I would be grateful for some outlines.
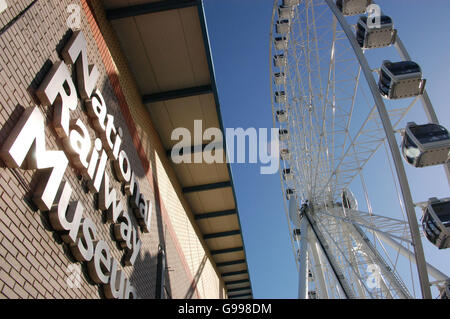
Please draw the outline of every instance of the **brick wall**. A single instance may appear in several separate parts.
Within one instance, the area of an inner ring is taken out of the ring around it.
[[[104,96],[109,112],[115,116],[115,126],[124,128],[124,141],[123,146],[138,177],[141,190],[145,197],[153,202],[152,227],[150,234],[141,234],[142,246],[138,259],[133,267],[121,266],[141,298],[153,298],[155,290],[158,244],[162,243],[166,246],[167,265],[170,269],[167,280],[169,293],[175,298],[195,298],[200,296],[190,268],[165,210],[165,202],[173,199],[159,195],[159,188],[153,173],[158,169],[170,170],[165,175],[171,177],[164,181],[173,187],[175,175],[167,166],[157,166],[156,159],[144,160],[149,151],[161,153],[150,146],[162,147],[153,129],[150,141],[141,142],[139,128],[133,125],[134,118],[126,111],[127,105],[119,82],[114,80],[114,65],[105,60],[108,54],[106,47],[101,45],[102,38],[85,1],[65,0],[39,0],[32,5],[32,1],[16,1],[0,16],[0,145],[5,140],[25,108],[36,105],[37,100],[33,92],[52,64],[61,59],[57,51],[63,44],[68,32],[66,21],[69,15],[66,11],[67,5],[74,3],[82,8],[82,30],[87,38],[89,63],[98,65],[101,75],[97,85]],[[41,175],[31,170],[6,168],[2,162],[0,168],[0,298],[102,298],[101,288],[91,282],[83,265],[76,263],[57,233],[51,229],[47,213],[36,210],[31,203],[31,195]],[[93,220],[98,230],[98,237],[108,243],[113,258],[121,260],[123,253],[112,239],[110,224],[104,221],[101,211],[95,209],[96,196],[84,190],[84,183],[75,168],[69,167],[63,179],[69,181],[74,189],[73,199],[81,201],[86,209],[85,214]],[[72,289],[67,286],[68,270],[69,265],[80,265],[82,272],[80,288]],[[51,125],[46,126],[47,149],[61,149]],[[89,123],[80,101],[76,111],[71,114],[73,118],[79,118],[85,123]],[[49,125],[53,115],[51,108],[39,106]],[[107,169],[113,187],[120,190],[120,184],[113,178],[110,163]],[[218,278],[214,278],[214,290],[223,295],[223,288],[215,283],[224,283]],[[94,131],[90,128],[91,138],[95,136]],[[122,202],[126,202],[125,196],[121,194]],[[210,294],[202,294],[206,297],[215,297]],[[209,255],[208,264],[212,267]],[[27,11],[22,11],[31,4]],[[21,16],[14,20],[20,12]]]
[[[159,192],[164,200],[163,219],[166,224],[168,232],[178,239],[174,242],[179,253],[183,258],[184,265],[188,268],[200,296],[204,298],[226,298],[224,282],[221,278],[219,273],[198,228],[191,210],[183,195],[182,189],[178,183],[171,162],[166,156],[166,152],[161,143],[145,105],[143,105],[141,96],[129,68],[125,57],[111,25],[105,17],[105,13],[99,1],[88,1],[98,24],[102,37],[102,41],[106,42],[108,51],[114,62],[114,67],[119,75],[118,80],[123,90],[124,97],[128,105],[134,105],[129,111],[135,125],[137,134],[142,142],[143,151],[152,168],[151,173],[153,180],[157,181]]]
[[[29,6],[33,3],[33,0],[6,0],[7,6],[7,10],[1,13],[0,16],[0,29],[4,28],[7,24],[12,23],[13,20],[18,18],[23,11]]]

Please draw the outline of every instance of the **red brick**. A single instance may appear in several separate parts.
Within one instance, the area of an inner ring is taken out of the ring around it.
[[[38,296],[38,291],[32,286],[27,282],[26,281],[24,288],[32,297],[36,299]]]
[[[31,253],[28,253],[25,258],[27,259],[34,268],[39,269],[40,263]]]
[[[8,254],[5,259],[8,263],[9,264],[18,271],[20,271],[21,267],[20,263],[16,260],[16,258],[9,254]]]
[[[27,271],[27,270],[23,268],[20,273],[23,277],[28,283],[32,284],[34,283],[36,279],[31,272],[31,268],[30,271]]]
[[[6,203],[2,202],[1,198],[0,201],[0,219],[4,224],[7,228],[11,223],[11,221],[8,215],[8,214],[4,213],[6,212],[6,208],[2,207],[2,204],[6,205]]]
[[[1,246],[3,246],[8,252],[10,254],[15,257],[18,253],[18,251],[14,244],[11,243],[7,238],[3,238],[2,243],[1,241]]]
[[[2,269],[0,269],[0,280],[11,288],[13,288],[15,283],[14,279],[7,273]]]
[[[11,242],[13,242],[15,235],[10,231],[8,226],[7,226],[1,222],[0,223],[0,233],[1,233]]]
[[[23,240],[21,240],[16,237],[13,242],[14,247],[22,254],[26,254],[27,250],[27,248],[22,244]]]
[[[25,278],[13,268],[11,270],[9,274],[13,280],[17,283],[22,286],[25,284]]]
[[[34,267],[32,267],[29,272],[30,274],[35,280],[33,283],[36,284],[38,282],[42,282],[43,280],[43,278],[39,271]]]
[[[27,299],[29,297],[29,293],[22,288],[21,286],[16,284],[14,288],[14,291],[18,294],[20,298],[25,299]]]
[[[47,291],[46,287],[45,287],[38,282],[34,282],[33,287],[34,285],[34,288],[38,290],[42,296],[42,298],[45,298],[45,294],[51,292]]]
[[[27,251],[32,254],[34,255],[37,252],[35,248],[30,242],[29,240],[25,238],[22,242],[25,247],[26,247],[26,251]]]
[[[54,289],[50,284],[48,281],[45,280],[41,283],[42,285],[45,289],[46,290],[46,294],[45,294],[47,297],[47,293],[53,294],[54,290]]]
[[[11,299],[19,299],[19,295],[14,292],[10,287],[6,286],[4,286],[1,292],[1,294],[5,296],[6,298]]]

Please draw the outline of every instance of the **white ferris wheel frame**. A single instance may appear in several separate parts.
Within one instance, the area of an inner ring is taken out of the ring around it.
[[[348,241],[357,242],[365,248],[367,261],[373,260],[381,267],[382,281],[381,295],[388,298],[411,298],[408,290],[386,263],[361,230],[361,226],[371,230],[377,237],[416,264],[422,297],[428,299],[432,298],[428,274],[432,275],[436,280],[441,281],[447,280],[447,276],[426,262],[425,258],[413,200],[403,162],[397,143],[393,126],[390,116],[392,112],[387,111],[386,106],[380,94],[371,69],[364,53],[357,42],[354,34],[347,20],[332,0],[323,0],[332,12],[334,25],[333,42],[336,38],[336,22],[339,24],[349,43],[359,64],[359,69],[356,79],[355,96],[362,71],[365,78],[375,104],[369,116],[355,137],[350,139],[347,152],[353,153],[358,146],[357,138],[364,133],[365,125],[378,115],[381,122],[380,130],[384,132],[392,157],[403,203],[408,223],[403,226],[409,227],[409,242],[414,249],[413,253],[395,240],[395,235],[389,232],[384,232],[375,226],[378,224],[391,225],[396,222],[387,220],[370,212],[371,219],[378,218],[375,224],[365,220],[357,220],[335,214],[326,208],[321,211],[322,216],[332,216],[333,220],[342,224],[349,233],[344,235],[341,228],[340,236],[348,237]],[[338,260],[344,258],[349,265],[356,262],[355,254],[351,252],[346,255],[339,247],[339,243],[334,242],[334,251],[328,245],[334,241],[331,226],[323,226],[320,221],[305,213],[300,226],[299,254],[297,259],[299,270],[299,298],[308,298],[308,280],[309,274],[313,269],[315,287],[320,298],[339,298],[374,297],[362,279],[358,269],[352,269],[353,273],[344,274]],[[420,98],[429,122],[438,124],[438,120],[426,90],[407,107],[399,112],[399,120],[394,122],[395,126]],[[355,168],[348,176],[341,174],[345,184],[352,180],[381,145],[381,142],[377,147],[371,150],[372,154]],[[396,33],[394,45],[402,60],[410,60],[410,55]],[[273,57],[274,29],[274,23],[279,1],[275,0],[272,17],[270,56]],[[340,187],[336,170],[324,185],[335,184]],[[450,164],[443,165],[450,185]],[[274,127],[276,127],[274,99],[272,95],[272,108],[274,115]],[[283,176],[280,169],[280,180],[284,190]],[[286,214],[291,208],[284,202]],[[270,67],[271,77],[274,73],[271,62]],[[313,267],[310,259],[310,255],[315,262]],[[340,161],[345,161],[346,152]],[[273,95],[273,82],[270,89]],[[309,64],[307,73],[311,73]],[[292,234],[291,224],[288,228]],[[295,240],[291,237],[293,247]],[[355,103],[354,96],[351,104]],[[338,168],[344,163],[339,163]]]

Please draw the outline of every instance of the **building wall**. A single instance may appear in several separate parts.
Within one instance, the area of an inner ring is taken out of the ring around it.
[[[132,77],[127,68],[119,46],[98,5],[100,1],[91,2],[70,0],[36,1],[15,1],[0,17],[0,145],[4,142],[25,108],[40,104],[34,92],[54,62],[62,60],[58,53],[70,36],[67,20],[70,14],[67,10],[68,4],[78,4],[81,9],[81,29],[87,38],[89,63],[97,65],[101,75],[96,87],[102,92],[109,111],[115,118],[115,126],[124,128],[124,141],[123,146],[138,177],[141,190],[145,197],[153,202],[152,226],[149,234],[140,233],[142,247],[135,266],[121,266],[141,298],[153,298],[155,293],[158,244],[163,244],[166,250],[168,271],[166,282],[169,294],[174,298],[225,298],[223,281],[214,267],[210,256],[195,224],[172,169],[146,111],[142,104]],[[38,211],[31,201],[33,192],[42,175],[33,170],[7,168],[4,162],[0,165],[0,298],[96,298],[103,297],[102,289],[90,280],[84,265],[75,262],[66,244],[62,242],[60,235],[51,228],[47,212]],[[85,214],[93,220],[98,230],[98,238],[106,240],[114,258],[121,261],[123,253],[112,238],[110,223],[106,222],[101,211],[96,208],[97,196],[85,190],[83,179],[74,167],[68,167],[64,177],[74,188],[73,198],[82,202],[86,210]],[[38,106],[47,121],[46,132],[47,149],[57,150],[61,148],[51,125],[53,114],[51,107]],[[71,265],[78,265],[82,271],[80,288],[71,289],[67,285]],[[71,118],[80,118],[85,124],[89,122],[80,98],[77,110],[71,113]],[[106,169],[114,188],[118,190],[121,185],[115,179],[109,162]],[[88,124],[91,139],[95,138],[95,133]],[[119,192],[122,202],[126,202],[125,195]],[[102,26],[98,28],[99,20]]]
[[[141,139],[146,156],[151,162],[151,166],[155,168],[152,172],[157,181],[161,196],[166,199],[165,202],[168,213],[166,217],[171,230],[178,239],[179,248],[186,259],[187,266],[194,278],[200,296],[206,298],[224,298],[226,294],[224,282],[220,277],[210,254],[196,224],[189,206],[183,195],[181,187],[176,181],[176,176],[169,159],[165,156],[167,151],[163,148],[148,112],[142,102],[142,98],[127,65],[126,60],[111,24],[107,21],[104,11],[99,1],[89,1],[90,7],[93,11],[100,30],[110,52],[119,75],[118,79],[124,89],[124,94],[128,104],[134,106],[129,110],[136,126],[137,132]]]

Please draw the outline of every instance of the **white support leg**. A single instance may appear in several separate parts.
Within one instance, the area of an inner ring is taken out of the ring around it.
[[[350,237],[350,233],[345,233],[347,245],[346,246],[350,262],[352,263],[354,267],[358,269],[357,266],[357,258],[356,253],[353,249],[350,244],[351,242]],[[362,286],[361,282],[358,277],[354,274],[352,274],[353,280],[353,282],[357,289],[359,298],[361,298],[361,299],[366,297],[366,294],[364,289]],[[360,273],[360,271],[357,272]]]
[[[347,21],[337,7],[333,0],[324,0],[338,20],[352,47],[359,62],[375,102],[386,136],[393,159],[404,203],[410,229],[415,255],[417,270],[423,299],[431,299],[432,297],[428,277],[422,243],[420,236],[416,215],[406,173],[403,164],[403,160],[399,150],[390,119],[383,100],[380,94],[371,69],[360,47],[352,30]]]
[[[309,226],[306,218],[303,218],[301,222],[300,233],[301,238],[300,241],[299,264],[299,274],[298,297],[300,299],[307,299],[308,279],[308,265],[307,261],[308,247],[308,230]]]
[[[314,262],[314,273],[315,277],[316,285],[318,289],[318,294],[320,299],[328,299],[328,294],[327,287],[325,283],[324,272],[324,265],[322,259],[320,255],[320,248],[318,243],[314,236],[310,236],[309,239],[311,251]]]
[[[384,242],[396,250],[398,250],[400,254],[412,261],[414,264],[415,262],[415,257],[413,252],[412,252],[396,241],[383,233],[375,231],[378,237]],[[440,281],[448,279],[449,277],[431,265],[427,263],[426,265],[429,276],[430,274],[436,281]]]

